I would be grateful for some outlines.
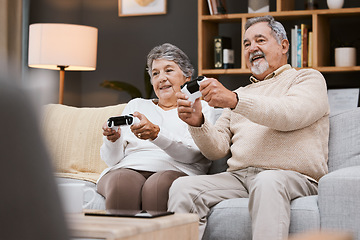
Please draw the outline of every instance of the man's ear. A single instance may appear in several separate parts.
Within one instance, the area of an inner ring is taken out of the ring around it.
[[[286,54],[289,50],[289,41],[285,39],[283,39],[281,43],[282,49],[283,54]]]

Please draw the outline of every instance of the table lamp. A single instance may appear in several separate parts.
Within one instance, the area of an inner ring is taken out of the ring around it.
[[[29,39],[28,66],[34,68],[39,68],[55,70],[60,70],[59,99],[59,103],[63,104],[63,96],[65,71],[91,71],[96,69],[97,43],[97,38],[98,32],[97,28],[87,26],[71,24],[47,23],[38,23],[36,24],[31,24],[29,28]]]

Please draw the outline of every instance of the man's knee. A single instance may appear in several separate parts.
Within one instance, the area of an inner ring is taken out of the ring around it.
[[[286,183],[286,180],[283,175],[283,171],[281,170],[267,170],[263,171],[258,174],[257,175],[253,181],[252,186],[253,190],[257,190],[262,189],[270,191],[283,189]]]
[[[172,184],[169,190],[168,210],[178,212],[189,212],[193,204],[192,203],[191,191],[192,181],[191,182],[192,177],[184,176],[186,177],[180,177],[175,180]]]
[[[178,178],[174,181],[173,182],[169,190],[169,195],[171,196],[178,195],[182,194],[180,195],[186,194],[186,193],[191,185],[191,182],[190,177],[184,176],[186,177],[180,177]]]

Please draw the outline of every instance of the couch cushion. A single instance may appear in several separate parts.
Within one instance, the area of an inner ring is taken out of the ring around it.
[[[251,239],[252,234],[251,231],[251,221],[248,208],[248,198],[236,198],[222,201],[211,209],[208,218],[208,223],[206,227],[203,239],[221,240],[240,239]],[[291,206],[290,233],[295,233],[314,230],[320,228],[320,219],[318,205],[317,203],[318,195],[302,197],[292,201]]]
[[[203,240],[211,239],[212,240],[251,239],[251,222],[248,207],[248,198],[236,198],[222,201],[213,207],[212,207],[208,216],[208,220],[206,228],[203,236]]]
[[[231,156],[231,154],[229,154],[225,157],[217,160],[212,161],[209,169],[207,174],[215,174],[226,171],[228,167],[227,162],[227,161]]]
[[[126,104],[121,104],[112,106],[88,108],[80,108],[57,104],[48,104],[43,108],[42,124],[42,128],[46,144],[52,157],[56,172],[59,176],[64,177],[86,180],[96,182],[101,172],[107,167],[100,157],[100,148],[102,144],[102,125],[109,117],[121,114]]]
[[[313,196],[302,197],[296,199],[291,202],[291,216],[289,233],[297,233],[309,231],[316,230],[320,229],[320,215],[318,205],[318,194]]]
[[[350,110],[337,114],[330,117],[330,127],[329,150],[329,172],[342,168],[347,167],[353,166],[360,165],[360,107],[355,109]]]

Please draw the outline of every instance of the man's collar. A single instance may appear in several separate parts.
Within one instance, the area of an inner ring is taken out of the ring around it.
[[[286,70],[290,69],[292,68],[290,64],[286,64],[282,66],[277,69],[273,72],[267,75],[264,79],[265,80],[267,80],[274,77],[278,75]],[[252,83],[256,83],[264,80],[260,80],[256,79],[253,75],[251,77],[250,75],[250,80]]]

